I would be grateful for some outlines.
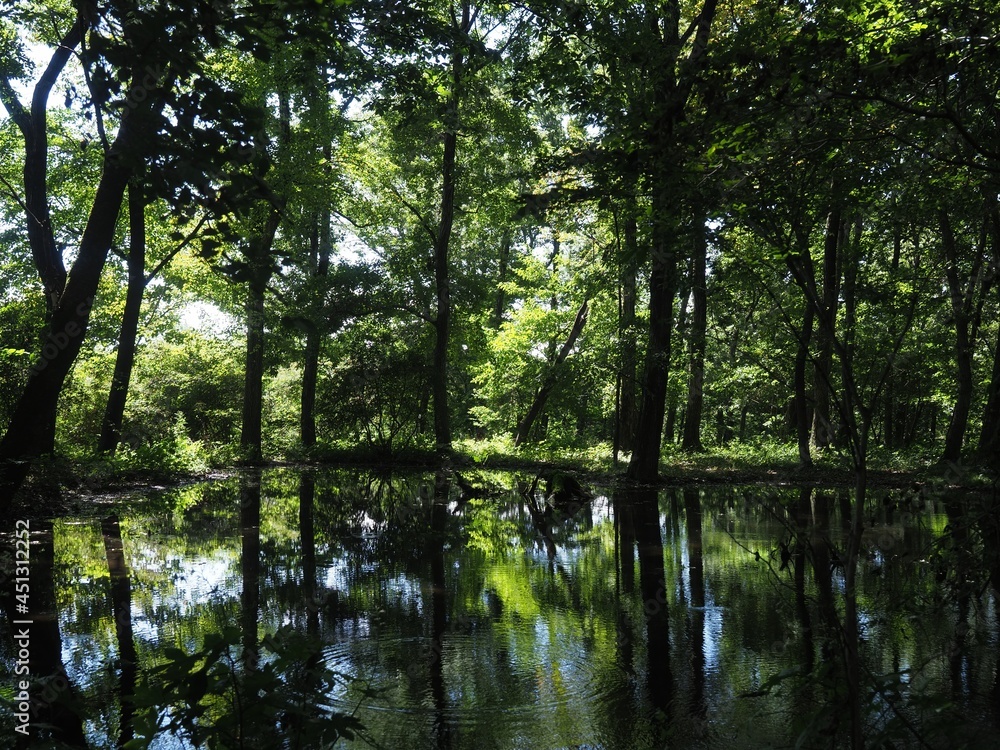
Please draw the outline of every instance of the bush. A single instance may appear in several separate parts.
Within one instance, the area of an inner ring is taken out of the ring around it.
[[[152,444],[167,437],[178,412],[183,414],[190,438],[210,443],[228,443],[237,438],[240,424],[244,373],[242,352],[236,343],[210,338],[188,330],[171,341],[155,341],[139,353],[131,386],[122,439],[134,448]]]
[[[127,471],[159,471],[171,473],[194,474],[206,472],[211,462],[209,454],[201,442],[190,439],[184,414],[178,412],[175,416],[170,432],[167,437],[135,447],[125,444],[121,446],[115,455],[113,463],[117,469]]]

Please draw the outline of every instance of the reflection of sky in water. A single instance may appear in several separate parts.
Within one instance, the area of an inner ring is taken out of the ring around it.
[[[439,709],[463,732],[484,732],[480,742],[460,747],[563,747],[585,740],[599,723],[615,738],[615,719],[604,715],[612,701],[645,700],[647,637],[639,592],[640,559],[633,553],[635,594],[616,591],[613,506],[606,496],[597,496],[590,507],[591,530],[584,515],[554,529],[557,556],[551,561],[527,511],[484,509],[517,525],[517,542],[490,555],[463,550],[458,540],[471,511],[448,517],[454,543],[443,550],[446,627],[437,664],[426,659],[432,640],[430,557],[418,539],[407,553],[418,558],[382,560],[377,536],[351,552],[322,539],[324,532],[317,523],[317,593],[337,591],[346,616],[323,611],[319,623],[329,664],[374,678],[389,694],[363,707],[387,734],[413,730],[422,738],[407,746],[426,747],[428,726]],[[690,647],[700,643],[706,702],[716,722],[728,722],[729,731],[753,726],[758,710],[780,715],[770,704],[741,702],[734,696],[757,685],[793,663],[801,630],[790,607],[775,613],[782,593],[789,593],[790,573],[776,581],[751,553],[769,554],[788,530],[743,504],[711,506],[705,491],[702,524],[704,608],[693,608],[691,561],[684,505],[661,502],[659,516],[670,625],[671,662],[678,691],[688,691],[694,679]],[[132,571],[132,628],[142,659],[178,632],[200,640],[206,603],[239,617],[242,584],[240,538],[229,536],[201,542],[204,554],[181,554],[186,542],[173,527],[158,538],[155,531],[125,535],[126,563]],[[77,579],[58,582],[64,597],[77,597],[60,615],[64,660],[71,680],[82,689],[113,694],[117,648],[105,583],[98,574],[104,551],[92,524],[66,525],[61,538],[77,533],[94,549],[75,553],[87,559],[89,567],[76,560]],[[261,622],[303,623],[294,584],[301,579],[301,547],[297,532],[291,527],[273,541],[261,539]],[[982,618],[975,635],[984,646],[996,650],[995,603],[988,595],[973,615]],[[873,640],[876,660],[889,627],[864,599],[859,625]],[[994,664],[968,660],[957,666],[963,689],[976,690],[975,680]],[[629,610],[628,641],[634,652],[625,666],[616,628],[617,605]],[[435,667],[441,674],[445,706],[436,708],[428,687]],[[917,662],[909,645],[896,656],[899,669]],[[152,746],[158,750],[183,748],[174,738],[161,738]],[[648,708],[637,703],[629,722],[642,724]],[[880,553],[873,561],[882,568],[893,565],[893,556]],[[95,748],[105,726],[91,722]],[[835,592],[843,589],[842,573],[830,576]],[[506,741],[491,745],[492,732],[506,732]],[[265,504],[261,522],[276,523]],[[830,534],[838,546],[839,525],[832,524]],[[947,679],[947,665],[931,665]],[[293,582],[282,600],[275,592]],[[813,570],[805,578],[813,586]]]
[[[163,629],[180,618],[190,615],[196,607],[214,599],[226,599],[240,590],[239,550],[234,548],[218,548],[205,558],[170,555],[158,559],[151,549],[142,550],[126,563],[130,570],[141,570],[143,579],[149,576],[163,576],[169,583],[166,590],[152,590],[152,599],[157,617],[149,618],[134,594],[142,584],[132,581],[133,603],[131,609],[131,621],[134,640],[156,645],[164,635]],[[78,685],[91,684],[94,670],[103,668],[109,656],[116,657],[116,646],[103,646],[89,634],[79,632],[80,625],[73,620],[70,609],[60,613],[60,627],[63,644],[63,659],[70,677]],[[112,617],[109,603],[104,603],[108,620]]]
[[[240,553],[238,549],[232,548],[214,550],[210,557],[195,559],[170,556],[166,558],[160,571],[152,567],[150,572],[172,571],[172,583],[176,591],[169,601],[175,606],[179,607],[179,614],[186,614],[193,605],[204,602],[208,598],[230,593],[240,585],[239,569]],[[156,601],[162,601],[161,597],[156,596]]]

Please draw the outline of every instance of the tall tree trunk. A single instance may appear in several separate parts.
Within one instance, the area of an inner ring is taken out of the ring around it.
[[[960,462],[973,392],[972,344],[970,334],[967,295],[963,290],[959,277],[957,245],[948,215],[942,211],[940,218],[940,225],[946,258],[946,273],[955,329],[955,357],[957,374],[955,403],[945,438],[945,445],[941,458],[943,462]]]
[[[839,290],[839,278],[838,259],[843,227],[843,216],[840,207],[835,207],[828,215],[826,224],[822,273],[823,277],[822,306],[818,311],[819,325],[816,333],[817,345],[817,354],[815,363],[812,441],[817,448],[825,448],[832,444],[835,431],[830,411],[833,343],[835,331]]]
[[[644,367],[642,404],[635,434],[635,443],[627,474],[632,480],[650,482],[657,480],[669,373],[677,260],[672,234],[676,227],[677,196],[672,182],[680,147],[676,140],[675,125],[683,119],[689,98],[707,58],[710,33],[717,7],[717,0],[706,0],[688,31],[693,32],[691,48],[686,58],[680,59],[681,41],[680,15],[675,6],[660,16],[649,5],[647,19],[656,35],[658,44],[654,89],[657,107],[661,113],[650,132],[654,136],[646,168],[653,180],[652,209],[652,258],[650,278],[649,335]],[[673,64],[663,66],[668,59]]]
[[[703,450],[701,439],[701,430],[704,376],[704,361],[707,326],[707,294],[706,265],[707,247],[706,228],[701,218],[696,218],[694,227],[691,283],[692,291],[692,317],[689,337],[690,353],[690,369],[682,446],[683,450],[690,452],[699,452]]]
[[[555,384],[559,370],[575,344],[586,323],[589,309],[588,302],[586,299],[579,309],[573,325],[567,338],[552,364],[523,419],[519,422],[514,439],[515,447],[527,441],[533,424],[542,411],[549,396]]]
[[[272,253],[275,237],[281,222],[287,201],[287,196],[270,193],[260,209],[265,212],[261,220],[259,233],[250,238],[246,251],[250,277],[245,308],[247,330],[244,396],[242,409],[241,450],[243,462],[248,465],[258,465],[263,461],[262,442],[263,381],[265,350],[264,311],[266,290],[273,273]],[[290,99],[287,90],[278,89],[278,151],[286,152],[289,144],[291,123]],[[260,151],[262,155],[254,166],[259,181],[263,183],[271,162],[264,158],[270,138],[265,131]]]
[[[810,415],[807,390],[806,371],[810,342],[812,336],[815,311],[812,302],[806,297],[803,303],[803,321],[798,341],[794,367],[794,414],[800,466],[807,467],[812,465],[810,437]]]
[[[688,257],[687,267],[682,278],[679,276],[677,281],[678,289],[675,302],[675,316],[674,339],[678,344],[672,345],[671,354],[672,359],[673,347],[682,348],[683,342],[688,341],[690,299],[692,295],[692,259]],[[668,374],[665,423],[663,438],[668,443],[674,443],[682,440],[687,419],[687,399],[685,394],[682,404],[678,389],[670,389],[670,379]]]
[[[321,317],[323,317],[322,305],[317,304],[306,337],[302,385],[300,423],[301,443],[307,448],[316,445],[316,425],[315,410],[321,340],[323,333]],[[322,280],[328,275],[331,251],[330,211],[328,207],[320,212],[318,223],[313,232],[311,254],[312,258],[314,279],[319,282],[319,288],[313,291],[321,302],[323,293]]]
[[[48,315],[55,313],[67,281],[67,275],[61,251],[56,243],[51,218],[47,182],[48,158],[48,130],[47,105],[49,94],[86,33],[88,23],[83,13],[79,13],[70,29],[61,39],[33,90],[30,105],[25,107],[11,86],[7,75],[0,75],[0,98],[11,119],[19,129],[24,140],[25,158],[23,173],[24,185],[24,213],[26,233],[36,269],[42,282]]]
[[[845,241],[842,253],[843,279],[843,294],[845,315],[843,340],[845,349],[849,355],[853,355],[856,336],[857,304],[857,278],[860,256],[860,245],[863,226],[862,218],[859,213],[854,219],[852,236],[847,239],[848,227],[848,221],[844,225],[844,235]]]
[[[654,227],[654,247],[650,277],[649,332],[644,368],[642,402],[634,438],[633,451],[627,473],[630,479],[651,483],[657,479],[666,401],[666,395],[670,363],[674,300],[676,285],[676,260],[674,248],[670,245],[668,228],[664,225],[670,216],[667,196],[660,196],[656,203],[658,220]]]
[[[463,77],[464,57],[460,43],[456,41],[452,49],[451,91],[444,126],[440,220],[435,238],[433,263],[435,277],[436,313],[434,321],[435,339],[432,363],[432,389],[434,426],[436,446],[439,452],[450,452],[452,440],[448,395],[448,354],[451,324],[451,309],[449,267],[449,255],[455,208],[457,142],[460,122],[460,89]],[[469,1],[463,0],[462,15],[458,31],[461,36],[467,35],[471,27],[471,11]]]
[[[897,439],[897,433],[900,425],[897,425],[896,402],[896,369],[893,365],[887,372],[885,390],[884,403],[883,443],[886,448],[898,447],[902,441]],[[893,227],[893,250],[890,268],[891,278],[895,279],[898,272],[902,247],[902,235],[900,226],[896,223]],[[895,315],[891,314],[889,321],[889,328],[890,340],[895,340],[896,334],[896,324]],[[890,306],[894,307],[894,300],[890,299]]]
[[[1000,330],[998,330],[997,339],[994,347],[992,372],[987,392],[987,402],[983,413],[982,426],[976,453],[977,457],[994,465],[1000,462]],[[994,206],[989,215],[989,234],[992,247],[992,274],[987,275],[995,277],[1000,271],[1000,209]]]
[[[283,207],[271,206],[265,226],[261,234],[253,239],[250,253],[251,275],[245,306],[247,332],[246,337],[246,361],[242,412],[241,447],[243,462],[249,465],[257,465],[263,461],[262,440],[263,380],[265,353],[265,293],[272,274],[270,254],[281,217]]]
[[[104,414],[97,452],[115,453],[120,440],[122,424],[135,357],[137,336],[142,300],[147,282],[145,274],[145,199],[141,185],[134,180],[128,187],[129,221],[129,251],[127,259],[128,281],[125,305],[118,340],[118,348],[112,382]]]
[[[982,421],[982,427],[976,452],[977,457],[994,465],[1000,461],[1000,329],[996,340],[993,365],[987,396],[987,403],[984,410]]]
[[[241,444],[243,462],[249,465],[257,465],[263,461],[262,440],[263,380],[265,345],[264,316],[264,305],[268,273],[263,279],[255,279],[249,286],[247,299],[244,308],[246,319],[246,356],[242,414]]]
[[[619,325],[620,364],[620,395],[617,428],[620,449],[631,453],[636,424],[637,344],[635,334],[636,318],[638,239],[635,198],[629,200],[624,221],[625,257],[622,264],[620,283],[621,293]]]

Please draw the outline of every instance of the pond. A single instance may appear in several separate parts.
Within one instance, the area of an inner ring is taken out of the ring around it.
[[[337,747],[508,749],[838,747],[847,742],[846,685],[840,665],[846,490],[803,487],[688,487],[629,493],[591,488],[585,498],[562,476],[475,472],[462,475],[384,474],[360,469],[308,472],[281,469],[107,501],[98,515],[32,523],[32,658],[35,668],[66,675],[44,717],[63,729],[63,740],[107,749],[143,733],[128,721],[141,712],[122,695],[159,699],[162,722],[183,715],[152,667],[174,660],[185,676],[173,689],[189,690],[207,662],[182,660],[230,632],[216,653],[232,680],[211,680],[198,723],[232,728],[234,712],[249,721],[290,675],[312,675],[314,692],[297,719],[287,710],[270,729],[290,737],[302,717],[349,714],[361,724],[353,740],[341,739]],[[996,601],[984,563],[990,542],[973,521],[956,522],[959,500],[888,489],[872,495],[858,574],[866,736],[871,747],[995,747],[999,698]],[[1,655],[8,675],[15,671],[14,599],[6,598]],[[309,645],[307,667],[285,671],[275,635]],[[157,733],[153,748],[191,747],[191,738],[176,730]],[[4,686],[6,738],[13,734],[11,675]],[[247,736],[245,746],[276,746],[272,738]],[[238,687],[254,673],[263,681]]]

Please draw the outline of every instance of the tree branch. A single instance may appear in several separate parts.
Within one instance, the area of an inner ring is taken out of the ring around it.
[[[203,216],[194,228],[183,241],[170,251],[154,268],[146,277],[146,285],[161,272],[182,249],[189,245],[200,229],[207,220],[207,216]]]
[[[30,129],[30,119],[28,113],[14,91],[6,74],[0,77],[0,101],[4,106],[12,120],[13,120],[23,135]]]
[[[86,24],[82,15],[78,15],[72,27],[63,37],[53,54],[45,70],[36,85],[32,96],[31,109],[31,118],[37,122],[39,118],[44,118],[47,107],[47,101],[51,90],[68,61],[74,49],[82,42]]]

